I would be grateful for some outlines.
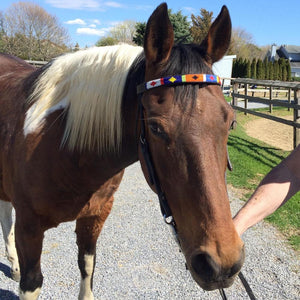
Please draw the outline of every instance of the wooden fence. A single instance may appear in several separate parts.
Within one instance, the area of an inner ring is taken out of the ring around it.
[[[26,60],[26,62],[36,67],[41,67],[49,62],[45,61],[38,61]]]
[[[238,78],[232,80],[233,91],[232,94],[232,107],[236,110],[242,111],[246,114],[249,113],[260,117],[265,118],[291,126],[294,128],[293,141],[294,149],[300,142],[300,83],[264,80]],[[277,106],[286,107],[288,110],[293,109],[293,121],[288,120],[251,109],[248,108],[248,102],[252,102],[264,104],[268,106],[271,113],[274,105]],[[274,100],[274,94],[280,97],[281,94],[286,94],[286,99],[281,99],[277,97]],[[243,99],[244,103],[244,107],[239,106],[238,103],[239,99]],[[254,96],[256,92],[264,94],[264,97],[260,97]],[[250,87],[260,87],[254,89]],[[267,94],[269,98],[266,98]]]

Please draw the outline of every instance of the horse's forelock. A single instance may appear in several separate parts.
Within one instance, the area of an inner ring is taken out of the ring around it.
[[[173,47],[169,60],[162,71],[162,76],[180,75],[187,74],[203,73],[208,74],[212,74],[212,71],[209,67],[205,62],[200,46],[193,44],[178,44]],[[199,87],[198,83],[194,85],[191,84],[187,85],[180,85],[175,87],[175,94],[176,96],[175,101],[179,102],[185,109],[190,103],[193,107],[195,100],[196,102],[197,91]]]

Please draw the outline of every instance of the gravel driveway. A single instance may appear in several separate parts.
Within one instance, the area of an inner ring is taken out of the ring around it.
[[[147,185],[144,179],[138,162],[126,169],[125,176],[117,193],[113,210],[106,223],[98,243],[97,263],[94,278],[94,294],[96,299],[110,300],[133,299],[162,299],[166,300],[209,299],[221,299],[218,291],[205,292],[195,284],[185,266],[183,257],[161,217],[157,198]],[[262,223],[247,231],[243,238],[246,244],[246,261],[243,268],[243,272],[258,299],[300,299],[299,259],[282,238],[278,231],[266,223]],[[77,249],[75,241],[75,222],[63,223],[57,228],[46,231],[42,257],[42,268],[44,276],[44,283],[40,299],[77,299],[79,288],[79,271],[77,267]],[[5,255],[4,245],[1,231],[0,236],[0,299],[17,299],[18,284],[9,278],[9,270]],[[249,299],[246,294],[238,278],[233,286],[225,290],[229,299]],[[236,199],[234,195],[230,195],[232,210],[236,211],[241,205],[240,200]]]

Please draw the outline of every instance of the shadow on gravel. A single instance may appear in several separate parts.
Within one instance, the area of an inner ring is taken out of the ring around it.
[[[13,292],[1,289],[0,290],[0,299],[3,300],[15,300],[19,299],[19,297],[13,293]]]
[[[12,292],[2,289],[0,289],[0,299],[3,300],[15,300],[20,298]],[[6,277],[11,278],[10,269],[8,266],[0,262],[0,272],[2,272]]]
[[[11,268],[6,265],[0,262],[0,270],[6,277],[11,278],[10,269]],[[0,297],[1,296],[1,291],[0,293]],[[1,297],[0,298],[1,299],[2,299]]]

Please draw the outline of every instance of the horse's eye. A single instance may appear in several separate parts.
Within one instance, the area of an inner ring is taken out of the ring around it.
[[[149,126],[150,129],[153,134],[158,135],[163,135],[164,133],[164,131],[161,126],[160,126],[156,123],[150,123]]]
[[[162,139],[166,142],[168,143],[169,141],[169,137],[167,133],[165,131],[162,126],[155,122],[151,122],[150,124],[149,122],[149,127],[152,133],[153,134],[158,137]]]

